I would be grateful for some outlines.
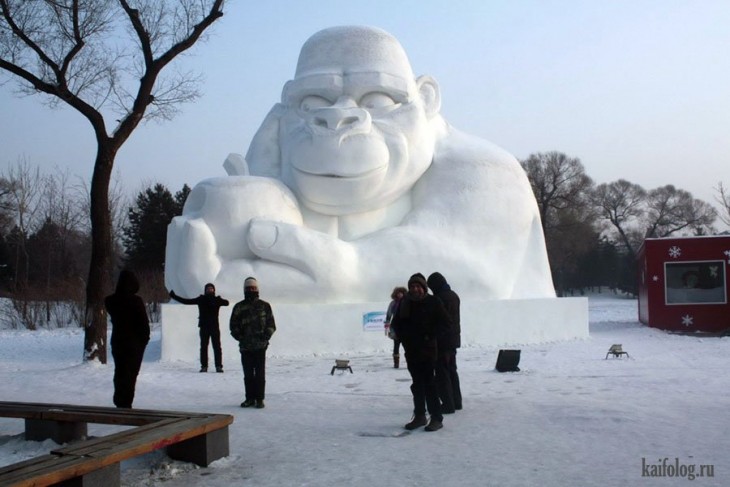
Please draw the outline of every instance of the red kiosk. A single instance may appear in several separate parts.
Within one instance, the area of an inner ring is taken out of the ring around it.
[[[703,236],[699,237],[665,238],[650,238],[645,240],[638,252],[639,278],[639,320],[648,326],[673,331],[691,332],[696,331],[719,333],[730,331],[730,306],[728,299],[730,256],[730,236]]]

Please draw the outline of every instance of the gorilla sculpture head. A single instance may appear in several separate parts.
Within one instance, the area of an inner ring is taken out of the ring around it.
[[[438,84],[429,76],[415,78],[406,55],[396,38],[379,29],[366,27],[333,27],[313,35],[302,47],[294,79],[285,83],[281,102],[253,140],[246,158],[251,174],[279,178],[294,191],[301,203],[310,210],[326,215],[339,216],[382,208],[402,197],[424,173],[432,162],[435,140],[433,122],[441,108]],[[273,123],[278,123],[277,142],[278,154],[271,154]]]

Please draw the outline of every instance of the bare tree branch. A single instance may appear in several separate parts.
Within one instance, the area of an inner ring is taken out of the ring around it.
[[[719,182],[717,187],[713,189],[718,193],[715,199],[720,204],[722,208],[722,212],[718,215],[722,222],[723,222],[727,225],[730,225],[730,193],[724,187],[722,182]]]
[[[571,158],[564,154],[556,151],[532,154],[526,159],[520,163],[527,174],[537,201],[544,230],[556,225],[559,219],[555,213],[565,210],[586,207],[585,198],[593,188],[593,181],[586,173],[583,165],[578,158]]]
[[[648,193],[647,206],[646,237],[663,238],[686,229],[695,229],[700,228],[709,229],[714,222],[717,216],[716,210],[703,201],[694,199],[689,192],[676,188],[671,184],[652,190]]]

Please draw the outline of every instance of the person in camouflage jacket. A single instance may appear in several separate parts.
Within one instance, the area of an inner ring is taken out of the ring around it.
[[[230,319],[230,332],[232,337],[238,341],[244,375],[245,399],[240,406],[246,408],[254,406],[259,409],[264,408],[265,384],[265,356],[270,340],[276,329],[273,313],[269,303],[259,299],[258,283],[254,277],[248,277],[244,283],[244,300],[237,303],[233,308]]]

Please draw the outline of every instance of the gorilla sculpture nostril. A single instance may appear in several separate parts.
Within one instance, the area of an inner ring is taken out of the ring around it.
[[[352,125],[360,121],[359,117],[350,116],[345,118],[339,123],[338,128],[345,126]]]

